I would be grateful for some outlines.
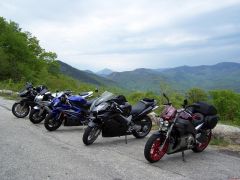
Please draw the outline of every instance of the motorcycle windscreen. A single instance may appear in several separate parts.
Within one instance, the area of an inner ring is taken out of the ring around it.
[[[116,96],[112,93],[107,91],[105,91],[102,95],[93,102],[90,108],[90,111],[93,111],[94,108],[103,102],[106,102],[114,98]]]

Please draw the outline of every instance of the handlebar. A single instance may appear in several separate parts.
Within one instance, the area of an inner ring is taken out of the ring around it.
[[[172,104],[169,99],[167,95],[164,93],[163,94],[163,98],[164,96],[167,101],[167,103],[162,104],[164,105],[172,105]]]

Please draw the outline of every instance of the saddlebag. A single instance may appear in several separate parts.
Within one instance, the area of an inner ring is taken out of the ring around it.
[[[217,114],[217,109],[212,105],[207,104],[207,103],[202,102],[198,102],[193,104],[195,106],[193,110],[194,112],[192,113],[200,113],[206,116],[212,116]]]
[[[215,128],[215,125],[216,127],[218,120],[219,122],[219,116],[217,115],[214,115],[210,116],[206,116],[204,122],[205,120],[204,127],[206,129],[211,129]]]

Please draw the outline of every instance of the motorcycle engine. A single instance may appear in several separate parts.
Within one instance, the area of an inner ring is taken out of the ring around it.
[[[192,134],[191,134],[181,137],[180,147],[182,148],[187,147],[189,149],[193,148],[194,146],[195,139],[194,138]]]
[[[195,139],[194,138],[192,134],[189,134],[187,138],[187,147],[188,149],[192,149],[194,144]]]

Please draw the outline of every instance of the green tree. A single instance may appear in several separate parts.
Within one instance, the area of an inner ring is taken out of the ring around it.
[[[195,102],[203,101],[207,101],[208,99],[208,94],[203,90],[199,88],[191,88],[193,89],[189,89],[186,94],[186,96],[189,102],[189,104],[191,104]]]
[[[218,111],[218,112],[223,120],[231,120],[238,119],[239,122],[240,116],[240,94],[234,92],[230,90],[215,90],[209,92],[212,98],[213,103],[216,107]]]

